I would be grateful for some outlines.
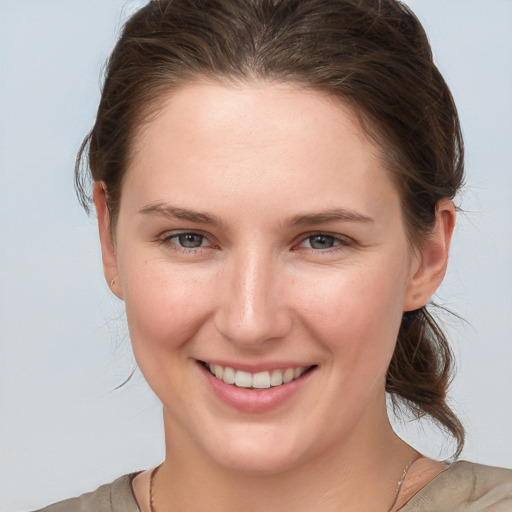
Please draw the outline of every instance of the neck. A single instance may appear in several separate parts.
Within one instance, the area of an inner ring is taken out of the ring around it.
[[[350,436],[304,463],[299,462],[290,468],[271,473],[244,472],[218,464],[206,455],[188,435],[166,419],[167,456],[154,481],[154,512],[199,512],[207,509],[211,512],[234,512],[239,510],[284,512],[291,509],[297,512],[320,510],[324,512],[362,510],[366,512],[387,512],[395,499],[396,487],[406,465],[416,457],[416,453],[394,434],[386,418],[379,428],[373,422],[368,429],[354,428]]]

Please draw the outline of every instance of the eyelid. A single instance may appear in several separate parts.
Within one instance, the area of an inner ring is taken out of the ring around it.
[[[157,237],[156,241],[162,245],[167,244],[173,247],[173,250],[176,250],[190,253],[209,248],[215,247],[215,243],[212,240],[212,236],[200,230],[194,229],[180,229],[176,230],[172,230],[166,231]],[[207,245],[202,245],[198,247],[194,248],[186,248],[181,246],[177,243],[174,243],[173,240],[182,235],[189,235],[195,235],[203,237],[208,243]]]
[[[212,248],[219,248],[213,239],[212,235],[201,230],[193,229],[178,229],[164,232],[156,238],[156,242],[162,245],[167,244],[172,246],[173,250],[181,251],[186,253],[197,252],[201,250]],[[298,240],[293,244],[291,250],[305,249],[317,253],[325,253],[332,252],[337,250],[355,245],[355,241],[351,237],[338,233],[334,233],[326,231],[315,231],[313,232],[303,233],[295,239]],[[202,237],[208,244],[193,248],[186,248],[181,246],[172,240],[182,235],[188,234],[197,235]],[[310,237],[323,236],[331,238],[338,242],[333,247],[322,249],[316,249],[312,247],[306,247],[303,245]]]
[[[310,250],[316,252],[320,253],[324,253],[337,250],[341,247],[347,247],[352,246],[356,243],[351,237],[337,233],[328,232],[324,231],[318,231],[302,234],[300,236],[297,243],[293,247],[293,251],[301,248]],[[330,248],[322,249],[315,249],[311,247],[304,247],[303,244],[309,239],[316,236],[323,236],[327,237],[332,238],[338,242],[336,245]]]

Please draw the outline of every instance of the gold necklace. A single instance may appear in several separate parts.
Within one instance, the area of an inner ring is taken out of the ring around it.
[[[400,479],[398,482],[396,487],[394,499],[388,511],[389,512],[391,512],[395,506],[398,500],[402,486],[404,482],[408,472],[413,463],[418,459],[416,458],[409,462],[405,467],[402,474]],[[152,508],[151,512],[154,512]]]
[[[162,464],[159,465],[152,470],[150,474],[149,485],[149,494],[150,512],[155,512],[154,508],[153,499],[153,483],[154,477],[160,468]]]
[[[391,512],[395,506],[398,500],[401,489],[406,477],[409,470],[412,465],[417,459],[415,459],[407,463],[397,484],[395,491],[394,499],[391,506],[387,512]],[[149,496],[150,512],[155,512],[154,506],[153,493],[153,484],[154,478],[156,474],[160,468],[162,463],[151,471],[149,481]]]

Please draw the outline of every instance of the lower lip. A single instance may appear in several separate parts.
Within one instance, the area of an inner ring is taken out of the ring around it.
[[[277,386],[264,389],[259,389],[238,387],[234,385],[228,384],[212,375],[209,371],[202,363],[197,363],[201,370],[211,391],[223,402],[231,407],[243,412],[252,413],[261,413],[273,410],[291,399],[306,383],[314,372],[314,367],[298,378],[288,383]]]

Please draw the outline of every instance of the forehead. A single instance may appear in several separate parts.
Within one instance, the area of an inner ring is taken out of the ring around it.
[[[197,195],[212,200],[212,195],[224,200],[227,194],[237,192],[239,199],[249,201],[252,196],[274,196],[277,201],[304,201],[307,195],[312,207],[341,199],[348,209],[356,196],[359,203],[375,203],[384,194],[397,191],[379,156],[379,149],[363,130],[357,117],[348,106],[326,94],[291,84],[257,83],[232,85],[200,82],[186,85],[171,93],[161,102],[157,111],[136,133],[131,162],[125,177],[125,185],[133,181],[139,192],[157,185],[163,190],[194,187]]]

